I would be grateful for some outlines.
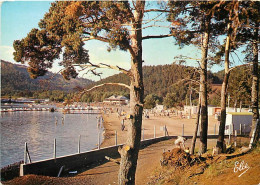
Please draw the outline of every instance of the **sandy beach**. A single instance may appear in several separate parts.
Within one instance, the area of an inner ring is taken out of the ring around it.
[[[148,118],[143,118],[143,129],[142,133],[144,133],[144,139],[154,138],[154,128],[156,137],[164,136],[164,132],[163,127],[166,126],[169,135],[176,135],[174,136],[182,135],[182,130],[184,125],[184,136],[192,136],[195,128],[196,115],[192,115],[191,119],[186,118],[182,119],[172,114],[169,116],[155,116],[151,114]],[[123,144],[126,140],[127,135],[127,131],[129,120],[125,120],[125,128],[122,132],[121,127],[121,122],[124,116],[118,117],[117,113],[111,113],[109,114],[103,114],[104,120],[105,121],[103,126],[105,131],[104,136],[104,140],[101,147],[105,147],[115,145],[115,133],[117,133],[117,144]],[[218,133],[218,128],[219,126],[214,116],[209,116],[208,134],[213,136],[215,127],[216,124],[216,133]]]

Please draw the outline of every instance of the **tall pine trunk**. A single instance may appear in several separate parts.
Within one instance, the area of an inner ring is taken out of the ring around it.
[[[207,144],[208,124],[208,114],[207,91],[207,63],[208,47],[209,39],[210,23],[210,19],[209,15],[207,15],[202,24],[204,29],[204,33],[202,35],[202,44],[201,48],[202,52],[201,65],[200,79],[201,91],[201,118],[200,116],[201,124],[201,131],[200,135],[201,149],[200,148],[201,153],[205,153],[207,150]]]
[[[128,129],[127,141],[123,147],[118,150],[121,156],[120,169],[119,168],[118,182],[120,185],[127,184],[135,184],[135,174],[136,170],[141,137],[142,120],[143,106],[143,101],[144,89],[143,85],[142,62],[142,24],[141,24],[143,16],[143,11],[145,3],[144,1],[136,1],[136,11],[134,15],[135,20],[135,24],[133,24],[132,29],[133,30],[131,36],[132,48],[133,52],[131,54],[131,66],[130,89],[130,113],[131,117],[130,123]]]
[[[229,67],[229,61],[230,45],[231,27],[231,22],[229,22],[228,25],[228,34],[226,39],[225,54],[225,74],[224,79],[222,84],[221,95],[221,110],[220,121],[219,130],[219,134],[217,142],[217,146],[216,146],[218,154],[219,153],[223,153],[224,135],[226,120],[226,104],[227,96],[228,82],[230,74]]]
[[[257,119],[259,119],[259,107],[258,103],[259,97],[259,74],[258,55],[258,39],[259,23],[257,23],[254,32],[254,38],[252,43],[253,49],[253,64],[252,75],[253,77],[252,82],[251,101],[253,115],[252,124],[250,135],[252,137],[254,131],[256,126],[257,126],[255,134],[253,141],[253,143],[256,143],[258,141],[259,137],[260,128],[260,124],[257,125]]]

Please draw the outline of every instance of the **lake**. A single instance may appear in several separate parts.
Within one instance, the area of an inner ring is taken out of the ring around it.
[[[54,138],[56,138],[56,157],[78,153],[78,139],[81,134],[81,152],[88,151],[97,147],[98,137],[97,118],[98,114],[80,114],[84,111],[77,111],[78,114],[64,114],[61,112],[37,111],[19,111],[15,112],[7,112],[1,113],[1,161],[1,167],[20,161],[24,159],[24,146],[26,141],[27,143],[32,162],[35,161],[47,159],[53,157],[53,148]],[[102,142],[102,135],[103,129],[99,129],[100,135],[100,142]]]

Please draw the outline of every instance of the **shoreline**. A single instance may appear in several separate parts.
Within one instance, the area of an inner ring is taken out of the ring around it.
[[[124,142],[124,138],[123,135],[127,133],[126,130],[122,131],[120,129],[120,123],[121,119],[119,120],[116,115],[116,113],[112,113],[110,114],[102,114],[102,115],[104,119],[103,128],[104,128],[103,135],[103,140],[100,146],[102,148],[112,146],[116,145],[115,144],[115,134],[117,131],[117,144],[121,144]]]
[[[194,133],[196,118],[195,120],[196,115],[192,115],[191,119],[186,118],[182,119],[172,114],[169,116],[158,116],[150,115],[149,119],[143,116],[142,129],[143,127],[142,134],[144,134],[141,139],[149,139],[154,138],[154,134],[157,137],[164,136],[164,132],[163,127],[166,126],[169,135],[181,136],[183,131],[185,136],[193,136],[193,131]],[[128,132],[127,132],[130,119],[124,122],[125,128],[122,132],[121,127],[121,120],[125,117],[121,115],[118,119],[117,113],[115,112],[108,114],[102,114],[104,119],[103,128],[104,126],[103,140],[100,146],[101,148],[115,145],[115,132],[117,132],[117,144],[122,144],[126,142]],[[217,120],[213,116],[209,116],[208,135],[213,135],[218,133],[219,125]]]

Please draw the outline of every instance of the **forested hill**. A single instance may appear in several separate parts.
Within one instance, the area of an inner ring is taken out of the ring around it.
[[[56,75],[51,79],[50,79],[54,74],[50,72],[48,72],[45,76],[39,77],[36,79],[31,79],[28,72],[27,71],[26,67],[22,65],[15,64],[1,60],[1,88],[2,94],[7,94],[14,91],[26,91],[49,90],[57,90],[64,91],[68,92],[73,90],[76,86],[80,86],[85,87],[92,83],[93,83],[93,81],[86,79],[80,78],[72,79],[69,81],[64,80],[62,76],[63,75],[58,74]],[[46,80],[49,79],[51,80]]]
[[[45,76],[39,77],[36,79],[31,79],[27,71],[25,66],[9,63],[10,62],[1,61],[1,85],[2,95],[15,94],[12,92],[19,92],[48,90],[50,91],[57,90],[66,92],[71,92],[76,86],[85,87],[90,87],[99,84],[110,82],[118,82],[122,83],[129,84],[129,78],[125,75],[121,73],[106,78],[97,82],[95,82],[82,78],[72,79],[69,81],[64,80],[62,76],[58,74],[54,76],[51,80],[46,80],[51,78],[55,74],[48,72]],[[183,86],[183,83],[175,85],[175,83],[187,77],[191,69],[190,67],[179,65],[172,64],[170,65],[144,66],[143,69],[144,82],[145,92],[145,96],[149,94],[154,94],[160,97],[165,97],[167,93],[171,92],[170,93],[178,91],[177,95],[186,94],[187,90],[187,84]],[[105,86],[105,87],[97,89],[97,91],[92,94],[96,94],[98,92],[103,94],[108,91],[109,96],[111,93],[128,94],[128,90],[122,87],[116,86]],[[221,79],[213,74],[209,72],[208,75],[209,80],[213,83],[221,83]]]
[[[159,95],[157,96],[163,97],[169,92],[174,90],[174,84],[182,79],[187,78],[189,72],[190,72],[191,68],[186,66],[173,64],[168,65],[146,66],[143,67],[144,86],[145,88],[145,95],[152,94]],[[114,75],[99,81],[91,85],[94,85],[111,82],[128,84],[130,83],[129,79],[125,74],[121,73],[120,74]],[[127,90],[122,87],[111,86],[107,86],[97,91],[104,92],[109,91],[126,92]],[[208,75],[209,80],[213,83],[223,83],[221,82],[223,81],[213,74],[209,72]],[[179,86],[181,86],[184,84],[179,84]],[[176,87],[179,89],[181,87]]]

